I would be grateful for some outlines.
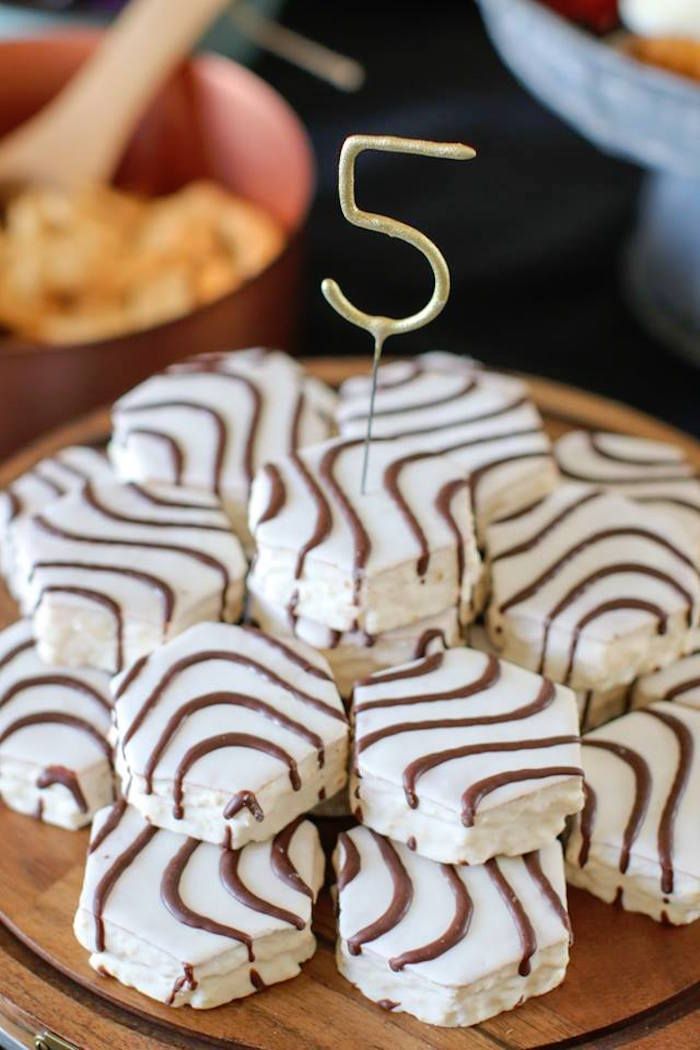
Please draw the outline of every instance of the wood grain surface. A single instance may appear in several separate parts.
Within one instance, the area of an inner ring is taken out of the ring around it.
[[[334,920],[327,890],[317,905],[315,925],[319,949],[299,978],[234,1004],[207,1011],[166,1008],[92,971],[70,928],[81,884],[87,832],[69,833],[0,808],[0,932],[0,1025],[29,1046],[35,1034],[46,1028],[84,1050],[219,1046],[283,1050],[422,1050],[513,1050],[633,1047],[643,1050],[696,1050],[700,1045],[700,922],[684,928],[665,928],[646,918],[625,913],[576,890],[570,890],[570,909],[576,938],[567,979],[559,989],[467,1031],[429,1027],[405,1015],[386,1014],[365,999],[337,974],[334,959]],[[553,436],[573,426],[609,429],[674,441],[700,466],[700,444],[660,422],[627,407],[544,380],[531,379],[531,388]],[[42,456],[69,443],[102,441],[108,430],[108,413],[98,412],[47,437],[0,468],[1,486]],[[319,360],[309,366],[315,374],[333,383],[366,367],[366,362]],[[7,595],[0,592],[0,625],[13,621],[17,612]],[[320,826],[325,843],[330,849],[340,824],[326,820]]]

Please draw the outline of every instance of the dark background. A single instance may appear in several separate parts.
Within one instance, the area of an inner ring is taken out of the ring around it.
[[[355,95],[344,95],[273,58],[263,58],[257,70],[287,96],[309,127],[319,162],[318,197],[310,220],[306,325],[302,350],[309,354],[370,354],[369,336],[336,317],[318,290],[322,276],[335,276],[352,302],[371,312],[405,315],[421,307],[429,296],[433,279],[424,259],[411,247],[349,226],[342,217],[337,201],[337,156],[344,137],[353,132],[383,133],[468,142],[478,150],[478,159],[467,163],[406,157],[366,156],[358,163],[357,193],[359,205],[404,219],[433,237],[447,258],[452,274],[452,297],[443,314],[430,327],[388,343],[389,352],[414,352],[434,348],[473,354],[488,363],[560,379],[628,402],[700,435],[700,371],[647,336],[625,307],[619,281],[622,253],[634,219],[640,170],[602,155],[532,99],[509,74],[492,49],[472,0],[369,0],[365,2],[293,0],[285,7],[283,22],[364,62],[367,84]]]

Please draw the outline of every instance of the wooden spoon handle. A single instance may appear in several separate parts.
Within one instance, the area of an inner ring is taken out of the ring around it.
[[[44,180],[66,187],[108,180],[116,167],[132,130],[158,88],[229,0],[132,0],[95,53],[80,69],[63,90],[36,116],[0,145],[0,178],[4,173],[7,160],[16,180],[38,181],[39,173],[33,170],[40,156],[46,167]]]

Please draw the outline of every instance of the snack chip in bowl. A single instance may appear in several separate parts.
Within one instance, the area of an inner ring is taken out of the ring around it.
[[[193,182],[172,195],[148,200],[130,196],[106,187],[91,187],[70,194],[51,188],[28,188],[9,203],[0,237],[0,324],[18,335],[48,343],[88,342],[149,327],[179,317],[238,288],[272,262],[283,249],[285,237],[277,223],[259,206],[233,195],[210,181]]]

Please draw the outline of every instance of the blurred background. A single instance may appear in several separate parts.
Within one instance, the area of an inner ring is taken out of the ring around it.
[[[343,92],[274,55],[253,50],[237,36],[228,18],[208,34],[206,44],[244,59],[289,101],[309,130],[318,167],[317,188],[304,241],[306,264],[300,294],[302,306],[297,349],[305,355],[370,354],[367,336],[338,319],[322,298],[318,286],[325,275],[337,278],[351,300],[371,312],[403,315],[424,303],[431,283],[424,261],[410,247],[354,229],[343,220],[337,202],[337,159],[344,138],[355,131],[465,141],[477,148],[478,160],[465,165],[402,157],[364,156],[357,169],[359,205],[404,219],[433,237],[448,260],[453,280],[451,300],[441,317],[427,329],[388,344],[393,353],[437,348],[477,356],[490,365],[538,373],[623,400],[700,435],[700,376],[690,354],[672,349],[640,325],[626,303],[620,274],[626,244],[636,221],[642,172],[636,165],[605,154],[533,98],[505,67],[486,34],[479,9],[471,0],[291,0],[262,6],[284,25],[362,63],[367,78],[359,91]],[[0,34],[37,27],[33,5],[1,4]],[[57,1],[58,21],[113,11],[118,3],[73,4]],[[700,111],[700,85],[693,85]]]

